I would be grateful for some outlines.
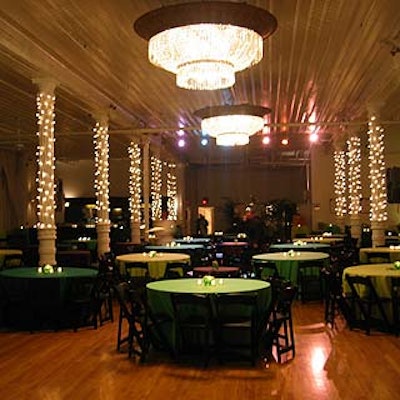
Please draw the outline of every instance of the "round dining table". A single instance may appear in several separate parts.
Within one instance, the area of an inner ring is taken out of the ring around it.
[[[364,248],[360,248],[359,253],[359,257],[360,263],[365,264],[369,263],[368,262],[368,254],[372,256],[374,255],[372,254],[383,253],[388,254],[391,262],[399,261],[400,259],[400,246],[393,246],[391,247],[380,247]]]
[[[3,265],[4,261],[4,257],[7,255],[21,255],[23,254],[22,250],[16,249],[0,249],[0,269]]]
[[[344,293],[350,293],[350,289],[345,276],[356,276],[370,277],[372,284],[374,287],[378,296],[383,299],[391,299],[392,295],[392,278],[400,278],[400,269],[396,269],[392,263],[384,263],[380,264],[365,264],[348,267],[344,269],[342,277],[342,287]],[[390,323],[393,322],[393,310],[390,302],[384,301],[382,305],[388,318]]]
[[[316,251],[325,252],[329,251],[330,247],[331,247],[330,244],[318,243],[311,242],[307,243],[308,242],[303,242],[302,244],[290,243],[283,243],[271,244],[269,248],[270,251],[277,252],[290,251],[290,250],[303,252],[304,251]]]
[[[323,260],[328,263],[330,256],[328,253],[320,252],[312,252],[290,251],[288,252],[276,252],[259,254],[252,257],[253,260],[260,262],[273,262],[276,264],[279,276],[281,276],[289,280],[294,283],[298,283],[298,270],[300,262],[308,261]]]
[[[154,252],[147,252],[143,253],[132,253],[120,255],[115,258],[119,264],[121,273],[124,274],[125,272],[125,263],[138,262],[147,263],[149,270],[150,277],[156,279],[163,278],[167,264],[167,263],[172,262],[180,262],[191,263],[190,255],[182,253]]]
[[[391,277],[400,277],[400,269],[396,269],[392,263],[383,263],[381,264],[365,264],[348,267],[344,269],[343,274],[343,290],[348,293],[350,290],[346,280],[346,275],[355,276],[366,276],[370,277],[375,288],[377,293],[380,297],[389,298],[391,297]]]
[[[63,268],[62,272],[44,273],[40,273],[36,267],[18,267],[0,271],[0,277],[5,296],[6,305],[5,306],[5,323],[18,328],[27,329],[32,329],[32,326],[42,326],[46,327],[47,323],[52,328],[60,327],[66,320],[66,309],[67,303],[73,291],[73,286],[77,279],[86,278],[94,281],[98,273],[98,269],[84,268],[75,268],[69,267]]]
[[[165,314],[170,316],[170,323],[163,326],[163,332],[168,341],[169,347],[176,348],[174,313],[171,297],[171,293],[207,294],[211,296],[211,302],[216,294],[239,293],[254,292],[258,292],[257,303],[257,312],[256,319],[259,324],[264,323],[271,300],[271,288],[270,283],[264,281],[252,279],[232,278],[215,278],[215,285],[204,286],[203,279],[186,279],[163,280],[151,282],[146,285],[148,304],[151,310],[155,313]]]

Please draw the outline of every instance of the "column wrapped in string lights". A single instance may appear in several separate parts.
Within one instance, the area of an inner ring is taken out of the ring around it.
[[[109,145],[108,122],[108,117],[104,115],[100,115],[93,130],[94,134],[93,141],[94,141],[95,163],[95,189],[96,199],[97,217],[96,221],[97,239],[98,255],[100,256],[110,251],[110,240],[109,235],[110,231],[109,206]]]
[[[356,136],[351,136],[347,142],[348,154],[348,184],[349,206],[348,213],[349,211],[352,236],[359,239],[361,236],[361,230],[360,219],[362,191],[361,182],[361,143],[360,138]]]
[[[172,162],[168,162],[167,165],[168,170],[167,171],[167,182],[166,180],[167,188],[167,196],[168,220],[177,221],[177,183],[176,168],[176,164]]]
[[[135,142],[132,142],[128,148],[128,153],[130,161],[129,176],[129,192],[130,196],[129,201],[130,216],[131,236],[131,242],[140,244],[141,203],[142,186],[141,188],[142,181],[141,162],[141,149],[139,144]]]
[[[335,214],[337,218],[341,219],[345,217],[347,213],[346,183],[346,156],[345,151],[341,150],[334,151],[334,163],[335,175],[334,179],[335,199]]]
[[[388,220],[387,211],[387,197],[386,174],[384,151],[384,128],[378,123],[375,115],[372,115],[369,120],[368,125],[369,164],[370,190],[370,219],[372,227],[372,238],[373,246],[385,245],[384,222]]]
[[[39,85],[39,92],[37,96],[37,118],[38,130],[37,134],[38,138],[37,155],[38,170],[37,175],[37,198],[38,202],[37,211],[38,221],[37,225],[39,244],[39,265],[56,265],[55,251],[56,230],[55,219],[55,193],[54,172],[55,168],[54,145],[55,140],[54,135],[55,116],[54,112],[55,102],[54,90],[56,85],[54,81],[50,80],[38,80],[34,82]]]
[[[155,156],[151,156],[151,200],[152,198],[151,207],[151,213],[153,221],[161,220],[162,216],[162,197],[161,193],[162,185],[162,163],[160,159]]]

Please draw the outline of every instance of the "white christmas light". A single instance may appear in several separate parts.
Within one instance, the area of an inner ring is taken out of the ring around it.
[[[162,198],[161,194],[162,184],[162,164],[161,160],[154,156],[151,156],[151,199],[152,199],[151,203],[152,219],[155,220],[160,220],[162,217]]]
[[[360,138],[353,135],[347,142],[348,150],[348,161],[349,169],[348,173],[349,183],[348,189],[349,193],[349,215],[358,215],[361,211],[361,161]]]
[[[37,180],[37,197],[38,203],[37,210],[38,219],[37,228],[42,229],[48,229],[55,228],[55,211],[56,207],[54,198],[55,196],[54,171],[55,167],[54,164],[55,160],[54,155],[54,114],[55,96],[51,94],[41,93],[37,96],[37,106],[38,130],[37,134],[39,142],[36,153],[38,166]]]
[[[167,220],[177,220],[177,186],[176,167],[175,163],[169,162],[171,163],[167,163],[168,172],[167,173],[167,199],[168,215]]]
[[[137,143],[131,142],[128,152],[130,160],[130,166],[129,189],[130,197],[129,201],[130,215],[131,221],[136,222],[141,222],[141,184],[142,180],[141,165],[141,151],[140,147]]]
[[[97,217],[97,223],[110,223],[109,216],[110,209],[109,206],[109,142],[108,125],[97,122],[95,128],[93,129],[94,133],[95,163],[95,183],[94,181],[96,197]]]
[[[335,214],[337,217],[341,217],[345,216],[347,212],[346,189],[346,158],[345,151],[335,151],[334,156],[335,182],[334,180],[335,196]]]
[[[387,199],[386,174],[384,155],[384,130],[376,121],[376,117],[372,116],[368,124],[369,163],[370,175],[370,220],[378,222],[387,221]]]

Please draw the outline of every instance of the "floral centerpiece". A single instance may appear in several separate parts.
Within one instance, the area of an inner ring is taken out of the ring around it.
[[[400,261],[395,261],[394,264],[395,269],[396,269],[400,270]]]
[[[154,251],[150,251],[148,254],[150,258],[153,258],[157,256],[157,252],[153,250]]]
[[[214,276],[209,275],[205,275],[202,280],[204,286],[212,286],[216,284],[216,281]]]
[[[293,250],[289,250],[291,251],[288,251],[288,254],[290,257],[294,257],[295,253]]]

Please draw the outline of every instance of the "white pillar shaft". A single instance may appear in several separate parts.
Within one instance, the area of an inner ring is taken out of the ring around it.
[[[109,234],[110,230],[109,209],[109,145],[108,124],[108,120],[105,116],[98,120],[94,129],[95,161],[95,189],[96,195],[97,217],[96,232],[97,230],[97,251],[99,257],[105,253],[110,251],[110,239]]]
[[[140,231],[141,215],[141,187],[142,183],[141,160],[141,150],[138,143],[132,142],[128,150],[130,161],[129,191],[130,195],[129,203],[130,205],[130,220],[131,242],[137,244],[141,243]]]
[[[146,242],[148,241],[149,237],[148,231],[150,226],[150,206],[149,202],[150,194],[150,145],[148,141],[145,141],[143,147],[143,186],[144,208],[145,235],[144,237]]]
[[[37,97],[38,139],[37,156],[38,154],[38,172],[37,179],[38,201],[38,224],[37,224],[39,244],[39,265],[56,265],[56,259],[55,255],[56,251],[55,243],[56,239],[55,212],[55,196],[54,173],[55,166],[54,159],[54,112],[55,98],[54,94],[55,82],[51,80],[41,80],[36,82],[39,87],[39,93]]]
[[[369,155],[370,181],[370,215],[372,234],[372,243],[373,247],[385,244],[385,236],[384,232],[385,228],[385,221],[387,221],[387,200],[386,177],[386,173],[384,153],[384,131],[377,121],[376,116],[372,114],[369,121],[368,128]]]

